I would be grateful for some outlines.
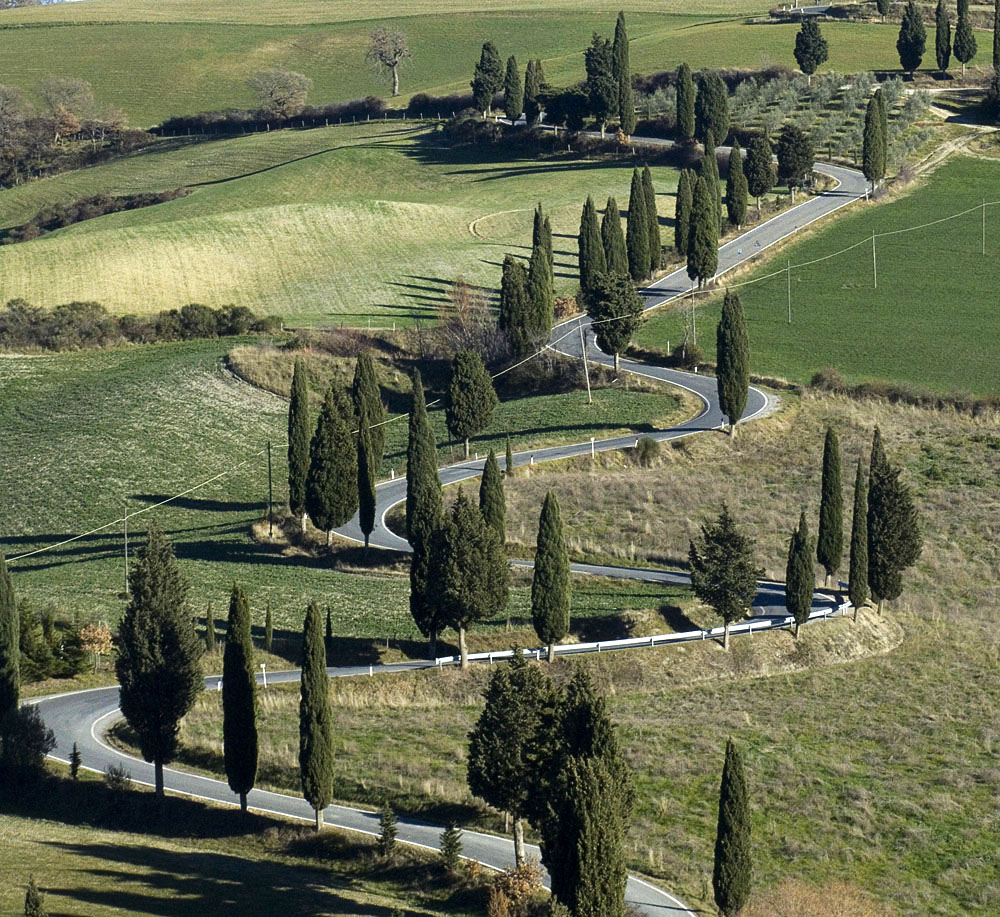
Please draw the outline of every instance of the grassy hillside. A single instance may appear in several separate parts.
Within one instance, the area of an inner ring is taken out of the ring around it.
[[[149,312],[193,302],[246,305],[259,313],[280,313],[301,324],[432,321],[450,283],[459,276],[492,289],[499,285],[499,266],[506,251],[529,255],[532,209],[539,200],[550,214],[556,236],[556,291],[570,293],[577,286],[576,241],[581,206],[589,193],[602,203],[611,193],[626,208],[632,162],[598,162],[571,154],[548,160],[496,160],[488,148],[456,150],[434,144],[432,130],[409,125],[366,125],[257,135],[156,152],[13,189],[0,195],[0,226],[15,226],[49,202],[71,200],[103,190],[116,194],[189,185],[194,193],[171,203],[79,223],[35,241],[0,248],[0,301],[20,296],[40,306],[93,298],[117,312]],[[654,184],[666,206],[677,172],[667,167],[653,168]]]
[[[1000,206],[987,207],[986,257],[982,253],[982,199],[999,200],[992,192],[1000,179],[1000,161],[962,157],[946,163],[914,189],[883,205],[857,205],[738,280],[743,281],[779,270],[791,259],[792,324],[787,323],[787,280],[784,274],[739,289],[747,315],[754,371],[805,383],[818,370],[833,366],[849,381],[889,379],[944,393],[959,390],[980,394],[1000,392],[994,342],[1000,334],[992,267],[1000,253]],[[664,310],[650,319],[638,335],[640,343],[661,347],[680,341],[684,333],[684,313]],[[714,360],[714,329],[721,309],[719,299],[699,308],[699,346]],[[873,288],[872,257],[871,232],[885,233],[927,223],[972,207],[973,212],[938,225],[877,239],[878,289]],[[848,252],[797,270],[795,266],[838,252],[860,241],[864,243]]]

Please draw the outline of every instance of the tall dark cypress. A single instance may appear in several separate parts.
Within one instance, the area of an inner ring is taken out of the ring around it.
[[[445,397],[445,409],[447,426],[452,435],[464,441],[465,459],[470,455],[470,437],[482,432],[489,424],[498,402],[491,377],[478,353],[473,350],[459,350],[452,361],[451,375]]]
[[[751,820],[749,793],[744,768],[742,753],[731,738],[727,741],[725,761],[721,779],[718,822],[713,875],[713,888],[716,903],[723,917],[732,917],[744,907],[749,899],[752,885]]]
[[[543,211],[541,202],[538,202],[533,219],[532,249],[541,248],[545,256],[544,261],[549,271],[549,283],[553,283],[553,250],[551,224],[548,217]]]
[[[372,430],[363,424],[359,424],[356,441],[357,461],[357,478],[359,525],[364,535],[366,553],[369,547],[370,536],[374,528],[376,504],[376,459],[372,442]]]
[[[231,596],[224,653],[222,690],[224,757],[225,769],[230,789],[240,796],[241,811],[247,813],[247,795],[254,785],[258,766],[258,736],[256,720],[256,687],[249,605],[246,595],[238,585],[234,584]]]
[[[539,76],[535,60],[529,60],[525,72],[523,96],[523,107],[526,120],[529,126],[535,126],[539,120],[541,109],[539,98],[541,89]]]
[[[712,71],[702,71],[699,77],[695,107],[695,135],[703,144],[711,131],[716,143],[723,143],[729,134],[729,105],[727,88],[719,73]]]
[[[626,29],[624,12],[620,11],[617,19],[613,45],[613,67],[614,77],[618,87],[618,109],[621,129],[627,137],[633,133],[636,123],[635,106],[631,78],[629,55],[629,42]]]
[[[956,59],[963,64],[963,77],[966,71],[966,65],[976,56],[978,48],[972,24],[969,15],[969,5],[968,0],[958,0],[957,9],[957,21],[953,48]]]
[[[914,0],[908,0],[903,15],[896,45],[902,70],[911,74],[920,66],[926,45],[926,30],[924,26],[921,13]],[[961,31],[961,19],[958,26]]]
[[[407,490],[406,513],[407,538],[412,548],[410,575],[410,608],[412,617],[423,635],[429,639],[431,658],[435,654],[437,636],[442,627],[435,595],[436,586],[429,581],[429,566],[433,535],[440,525],[442,501],[440,480],[437,471],[437,452],[433,433],[428,420],[421,377],[418,371],[414,371],[407,448]]]
[[[700,286],[713,277],[718,267],[718,237],[717,204],[709,184],[704,175],[700,175],[697,180],[694,191],[688,238],[687,267],[688,276]]]
[[[761,198],[773,188],[776,180],[772,149],[767,139],[760,135],[755,135],[749,145],[745,171],[747,178],[749,192],[756,200],[759,217],[761,209]]]
[[[646,206],[646,201],[640,171],[636,167],[632,176],[626,232],[626,247],[630,277],[637,282],[648,278],[650,261],[648,240],[649,224]]]
[[[528,270],[527,297],[529,306],[526,326],[532,347],[539,347],[546,341],[551,331],[554,318],[553,276],[550,257],[546,250],[543,236],[541,242],[533,247]]]
[[[514,472],[514,460],[511,441],[509,432],[506,436],[505,453],[505,469],[504,467],[505,476],[512,477]]]
[[[530,327],[530,306],[528,294],[528,274],[523,264],[508,253],[503,260],[498,318],[498,328],[505,334],[515,356],[520,357],[531,353],[532,343]]]
[[[480,59],[475,68],[473,79],[470,84],[473,91],[474,102],[485,118],[490,112],[494,96],[500,91],[503,85],[504,67],[496,47],[490,40],[483,44]]]
[[[309,449],[312,433],[312,429],[309,418],[308,385],[304,361],[300,358],[295,359],[290,395],[288,422],[288,466],[289,488],[289,508],[292,514],[301,517],[303,532],[305,528],[305,504],[306,482],[309,466]]]
[[[940,72],[945,74],[948,69],[951,55],[951,19],[943,0],[938,0],[935,15],[935,41],[936,63]]]
[[[800,626],[808,621],[810,613],[815,582],[812,558],[813,547],[809,536],[805,513],[803,510],[800,515],[799,526],[793,533],[790,541],[786,569],[786,607],[795,620],[795,636],[798,636]]]
[[[704,157],[701,162],[701,174],[705,176],[710,185],[715,205],[716,220],[718,233],[721,234],[722,228],[722,206],[721,183],[717,154],[715,144],[714,134],[709,131],[704,142]]]
[[[822,471],[821,496],[816,556],[825,571],[825,585],[829,586],[840,565],[843,549],[843,500],[841,474],[841,462],[839,440],[832,427],[828,427],[825,436]]]
[[[0,552],[0,725],[9,714],[16,712],[18,706],[20,681],[19,664],[19,637],[20,631],[18,611],[13,587],[3,554]]]
[[[693,197],[692,171],[682,168],[678,181],[675,203],[674,251],[683,257],[687,256]]]
[[[651,173],[647,164],[642,171],[642,183],[648,227],[647,244],[649,252],[649,265],[651,274],[659,270],[661,261],[661,254],[662,244],[655,190],[653,186]]]
[[[886,151],[885,150],[886,138],[883,133],[879,107],[878,93],[869,100],[866,110],[863,132],[862,149],[862,170],[865,177],[870,181],[873,193],[876,186],[885,176]]]
[[[365,425],[370,429],[371,443],[371,461],[373,473],[377,476],[383,458],[386,427],[384,423],[388,415],[383,404],[375,364],[370,351],[364,350],[358,355],[352,387],[352,396],[355,413],[359,423]]]
[[[995,73],[1000,73],[1000,0],[995,0],[994,5],[993,49],[992,58],[992,62]]]
[[[867,603],[869,594],[868,583],[867,507],[867,481],[860,457],[857,464],[854,494],[849,569],[849,598],[854,610],[854,618],[856,621],[858,608]]]
[[[523,112],[523,88],[516,58],[512,55],[507,59],[504,83],[504,104],[506,117],[512,122],[516,122]]]
[[[539,522],[531,595],[533,624],[539,639],[548,646],[548,660],[554,661],[554,645],[566,636],[570,621],[571,591],[570,568],[567,547],[563,531],[558,501],[554,493],[549,491],[544,500]]]
[[[327,544],[332,543],[332,530],[349,522],[358,508],[358,487],[356,441],[352,431],[352,410],[344,393],[333,384],[328,391],[318,419],[316,431],[310,444],[310,462],[306,493],[306,508],[315,526],[327,533]]]
[[[491,449],[484,465],[479,494],[479,506],[487,525],[495,531],[501,544],[505,546],[506,538],[505,514],[506,510],[503,480],[494,451]]]
[[[888,162],[889,141],[888,122],[888,108],[885,94],[881,87],[875,91],[874,97],[878,105],[878,110],[881,128],[882,143],[881,148],[881,152],[882,158],[881,167],[883,175],[886,174]]]
[[[621,227],[620,214],[616,199],[609,196],[601,224],[601,233],[607,269],[608,273],[628,276],[629,270],[624,235]]]
[[[318,832],[323,828],[323,811],[332,801],[334,772],[333,719],[329,696],[329,680],[326,669],[326,652],[322,628],[322,617],[317,602],[310,602],[304,620],[300,696],[300,732],[299,755],[300,775],[303,797],[315,811],[315,827]]]
[[[696,94],[691,70],[687,63],[683,63],[677,68],[676,79],[676,130],[681,141],[689,141],[694,138],[695,128],[695,106]]]
[[[717,329],[717,384],[720,406],[729,421],[730,436],[735,436],[736,426],[744,411],[748,397],[750,369],[749,339],[742,305],[737,292],[727,290],[724,299],[722,313]]]
[[[592,197],[588,196],[581,215],[580,233],[578,238],[580,283],[581,290],[585,292],[592,288],[595,275],[606,272],[607,268],[595,204]]]
[[[726,188],[726,203],[729,222],[740,229],[746,220],[748,189],[747,179],[744,173],[742,153],[738,140],[734,138],[728,161],[728,170]]]

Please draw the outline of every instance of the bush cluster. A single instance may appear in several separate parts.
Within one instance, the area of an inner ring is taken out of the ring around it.
[[[20,676],[23,683],[39,681],[49,678],[71,677],[82,672],[88,667],[89,658],[81,643],[80,636],[76,628],[56,621],[54,612],[49,606],[37,611],[22,601],[19,605],[19,622]]]
[[[57,351],[104,347],[127,342],[145,343],[240,335],[250,332],[272,332],[282,329],[281,318],[274,316],[259,318],[247,307],[229,306],[215,309],[199,304],[190,304],[179,310],[164,310],[153,316],[124,315],[115,318],[98,302],[73,302],[46,309],[34,306],[22,299],[15,299],[8,302],[0,314],[0,349],[15,350],[38,349]]]
[[[178,199],[190,193],[185,189],[180,188],[171,190],[122,196],[112,196],[103,193],[64,204],[54,204],[38,212],[30,221],[10,229],[0,241],[1,245],[33,240],[49,232],[80,222],[112,213],[138,209]]]

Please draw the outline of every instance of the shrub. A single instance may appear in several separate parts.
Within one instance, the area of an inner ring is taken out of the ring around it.
[[[673,365],[686,369],[692,369],[704,362],[702,353],[696,345],[685,343],[681,343],[674,348],[671,354],[671,361]]]
[[[36,706],[29,704],[8,715],[0,727],[0,772],[3,778],[0,783],[11,788],[23,787],[36,781],[44,774],[44,759],[56,745],[54,733],[47,728]]]
[[[639,438],[638,445],[635,450],[635,459],[641,467],[649,467],[653,465],[658,457],[660,452],[660,446],[659,442],[648,436]]]
[[[122,764],[116,765],[108,765],[103,776],[103,780],[106,787],[111,791],[117,793],[123,793],[132,790],[132,778],[130,773]]]

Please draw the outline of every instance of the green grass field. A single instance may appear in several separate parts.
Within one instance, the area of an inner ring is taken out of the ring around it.
[[[986,257],[982,253],[982,200],[995,201],[1000,162],[962,157],[948,162],[913,190],[883,205],[857,205],[809,234],[808,239],[790,244],[753,271],[735,278],[740,282],[781,270],[778,276],[739,289],[747,316],[754,372],[806,383],[816,371],[833,366],[849,381],[890,380],[945,394],[958,390],[979,394],[1000,393],[1000,378],[993,344],[1000,332],[993,268],[1000,253],[1000,206],[987,207]],[[684,310],[664,310],[652,316],[639,333],[639,343],[664,348],[668,339],[675,344],[684,336]],[[718,297],[699,309],[699,346],[714,360],[715,327],[721,308]],[[878,289],[873,287],[871,232],[886,233],[932,221],[974,207],[971,213],[931,227],[876,239]],[[861,240],[863,244],[846,253],[798,270],[794,267],[837,252]],[[792,323],[788,325],[786,261],[791,260]]]
[[[582,204],[589,193],[602,204],[612,194],[626,208],[632,161],[600,162],[569,154],[540,162],[534,159],[498,160],[487,150],[454,149],[436,145],[428,127],[368,124],[297,132],[278,132],[158,151],[5,191],[0,198],[0,227],[19,225],[45,205],[105,191],[112,194],[187,186],[194,192],[167,204],[86,221],[28,243],[0,247],[0,301],[20,296],[39,306],[92,298],[116,312],[149,312],[193,302],[247,305],[259,314],[279,312],[299,324],[408,324],[435,319],[456,277],[493,289],[497,287],[504,253],[530,254],[532,209],[539,200],[551,215],[555,237],[557,291],[569,294],[577,288],[576,241]],[[665,210],[677,180],[673,168],[653,167],[654,183]]]

